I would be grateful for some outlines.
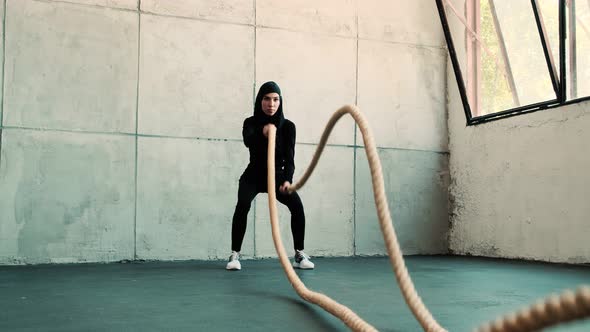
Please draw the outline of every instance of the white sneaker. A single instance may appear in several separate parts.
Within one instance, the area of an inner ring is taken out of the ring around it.
[[[314,269],[314,263],[310,261],[310,257],[307,255],[302,251],[296,250],[295,260],[292,265],[296,268],[305,269]]]
[[[230,257],[229,256],[229,261],[226,266],[226,270],[241,270],[241,264],[239,260],[240,256],[239,252],[233,251]]]

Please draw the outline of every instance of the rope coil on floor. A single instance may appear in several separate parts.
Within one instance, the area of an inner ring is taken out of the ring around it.
[[[331,132],[338,120],[348,112],[356,122],[361,132],[371,173],[374,196],[379,221],[390,261],[400,290],[409,308],[424,330],[430,332],[442,332],[446,330],[438,324],[421,300],[408,273],[394,229],[385,191],[381,165],[374,140],[366,119],[355,105],[346,105],[337,110],[328,121],[312,160],[300,180],[289,188],[289,193],[298,190],[306,183],[317,164]],[[276,128],[272,126],[268,134],[268,150],[267,171],[269,206],[273,241],[281,263],[289,281],[300,297],[309,302],[317,305],[341,320],[353,331],[377,331],[373,326],[366,322],[349,308],[320,293],[308,289],[299,278],[291,265],[280,236],[275,188],[275,148]],[[544,302],[480,327],[477,332],[500,332],[533,331],[563,322],[590,316],[590,288],[584,287],[574,293],[570,291],[559,297],[553,297]]]

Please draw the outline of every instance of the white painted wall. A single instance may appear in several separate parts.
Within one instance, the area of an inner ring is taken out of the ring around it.
[[[0,152],[0,264],[101,261],[128,259],[225,259],[229,253],[231,220],[237,197],[237,181],[249,158],[241,139],[241,121],[252,113],[255,93],[263,81],[276,80],[283,90],[285,115],[297,124],[296,178],[300,177],[310,160],[327,119],[343,104],[357,103],[370,120],[382,158],[389,201],[404,254],[446,253],[447,249],[448,213],[448,143],[445,89],[446,55],[437,12],[432,1],[340,0],[319,1],[245,0],[141,0],[111,0],[6,0],[5,67]],[[351,119],[345,117],[335,129],[315,174],[301,193],[307,215],[306,252],[324,256],[383,255],[385,251],[376,216],[362,140]],[[275,256],[270,234],[266,195],[260,194],[252,208],[242,254],[248,257]],[[288,210],[280,205],[281,230],[287,248],[291,247]]]

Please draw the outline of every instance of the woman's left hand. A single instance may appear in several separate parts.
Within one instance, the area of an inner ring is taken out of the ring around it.
[[[283,193],[288,194],[288,188],[290,187],[291,183],[289,181],[285,181],[279,188],[279,191]]]

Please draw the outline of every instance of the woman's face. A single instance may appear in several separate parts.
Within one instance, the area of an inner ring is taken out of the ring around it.
[[[269,116],[270,116],[274,115],[277,111],[280,105],[280,97],[278,93],[269,93],[265,95],[264,94],[262,101],[262,109],[265,114]]]

